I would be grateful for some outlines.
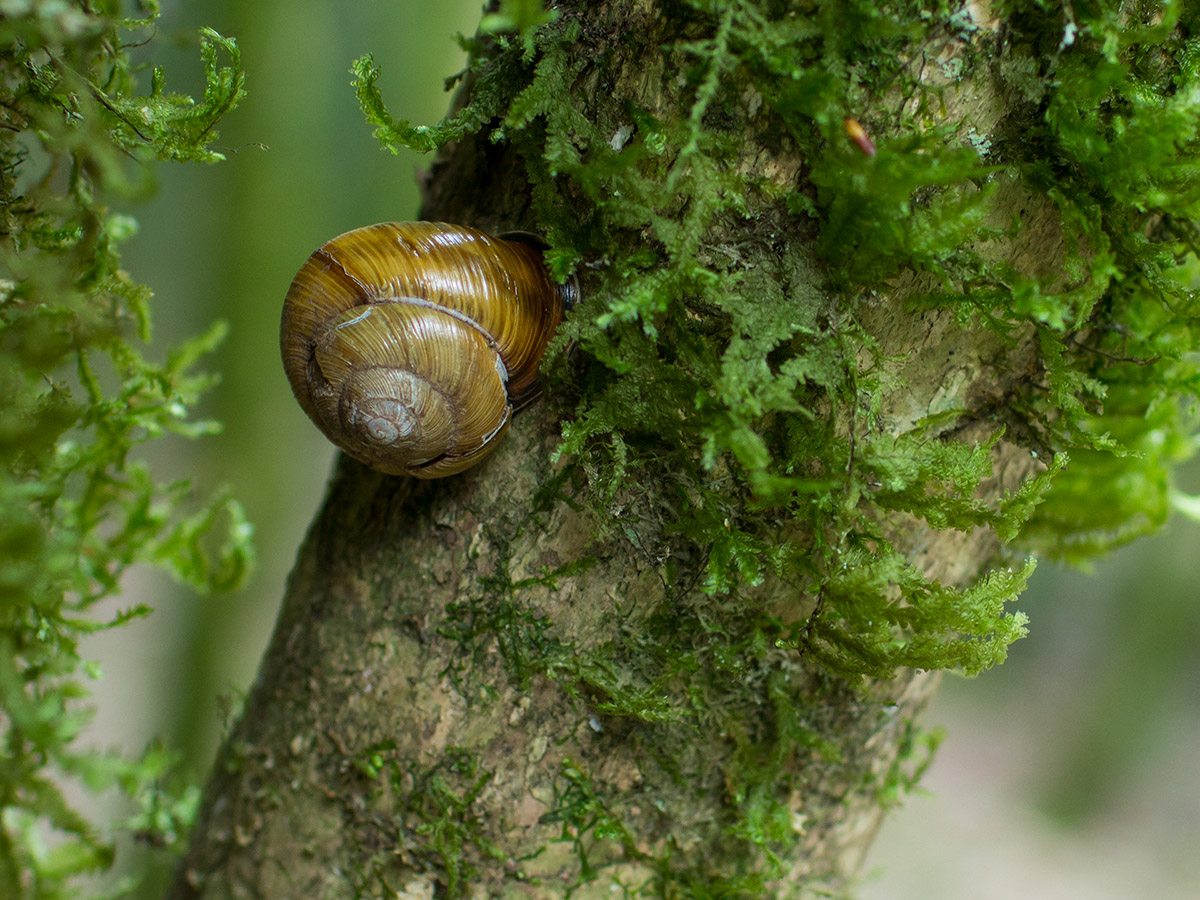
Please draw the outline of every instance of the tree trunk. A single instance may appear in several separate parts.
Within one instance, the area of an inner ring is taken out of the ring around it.
[[[682,539],[673,526],[695,495],[653,469],[598,501],[590,470],[571,457],[555,458],[571,390],[550,386],[545,398],[519,415],[500,450],[479,467],[438,483],[383,476],[342,457],[299,557],[271,644],[238,726],[225,744],[205,796],[202,818],[172,894],[174,898],[611,897],[618,884],[632,896],[797,896],[850,883],[891,798],[921,762],[917,723],[937,674],[908,668],[857,681],[830,670],[817,637],[837,574],[801,579],[784,570],[742,579],[731,593],[705,586],[713,565],[704,543]],[[680,48],[685,39],[716,54],[750,7],[731,3],[712,21],[685,3],[558,3],[560,17],[542,34],[570,35],[572,54],[556,58],[540,44],[539,66],[585,57],[570,85],[571,101],[617,151],[625,123],[671,122],[681,108],[734,143],[738,178],[757,187],[744,212],[706,218],[698,255],[753,288],[773,284],[817,300],[826,335],[848,334],[844,286],[832,283],[814,217],[784,215],[780,197],[807,197],[827,212],[792,124],[758,114],[762,85],[730,75],[706,107],[697,107],[718,64],[684,75],[687,66],[714,57]],[[909,301],[937,287],[929,269],[900,264],[854,306],[859,372],[872,357],[873,408],[825,403],[831,438],[847,449],[846,471],[862,464],[864,449],[920,429],[930,443],[985,446],[1003,423],[1010,427],[989,449],[995,473],[981,482],[972,501],[994,504],[1041,470],[1042,437],[1004,412],[1041,369],[1033,325],[996,330],[964,328],[951,310],[914,311]],[[1006,45],[985,4],[971,3],[958,14],[956,31],[937,23],[886,46],[905,78],[842,95],[858,108],[808,113],[850,162],[871,150],[843,114],[881,123],[876,143],[929,119],[995,142],[1008,109],[991,65]],[[444,151],[427,184],[424,217],[501,231],[540,228],[530,208],[530,133],[509,120],[509,144],[470,134]],[[990,527],[944,528],[894,507],[872,509],[875,536],[828,555],[828,565],[890,542],[928,583],[966,589],[995,562],[1001,544]],[[1065,251],[1059,216],[1052,202],[1012,182],[998,187],[987,215],[998,230],[982,253],[1035,276],[1053,270]],[[612,296],[604,259],[585,256],[584,294]],[[727,497],[727,531],[756,509],[753,491],[733,487]],[[780,515],[776,538],[820,547],[810,528]],[[559,371],[590,372],[594,355],[585,346],[558,360]],[[739,464],[718,454],[708,487],[731,483]],[[855,27],[813,7],[809,24],[829,31]],[[837,485],[834,510],[870,503]],[[663,217],[688,223],[688,204],[663,203]],[[601,226],[600,200],[575,196]],[[905,80],[925,86],[924,99],[900,89]],[[708,643],[698,650],[695,622],[704,622]],[[637,252],[637,229],[624,232],[629,252]],[[646,246],[663,249],[645,227]]]

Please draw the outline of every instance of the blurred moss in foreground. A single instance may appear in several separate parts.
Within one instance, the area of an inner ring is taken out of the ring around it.
[[[187,482],[161,483],[132,452],[146,440],[172,434],[194,437],[214,432],[215,423],[190,419],[190,409],[213,380],[193,367],[224,335],[221,325],[173,349],[161,363],[147,361],[139,348],[150,339],[150,291],[120,268],[119,245],[137,231],[135,221],[108,208],[111,198],[128,198],[148,186],[147,164],[156,159],[215,162],[214,124],[244,96],[238,47],[212,30],[200,34],[206,89],[199,100],[167,92],[163,70],[153,69],[145,93],[125,50],[153,36],[157,4],[143,3],[144,18],[122,18],[113,2],[81,4],[32,2],[5,4],[0,27],[0,280],[0,613],[0,895],[10,899],[79,897],[77,875],[105,870],[113,860],[112,836],[76,810],[60,786],[71,779],[92,793],[116,786],[139,806],[130,826],[152,846],[175,844],[195,807],[194,791],[169,792],[172,754],[154,746],[136,759],[76,747],[76,738],[91,715],[84,682],[99,672],[79,656],[78,641],[89,633],[123,624],[149,611],[139,604],[100,622],[89,617],[95,603],[118,592],[122,574],[133,563],[151,563],[202,592],[236,587],[251,564],[250,529],[237,502],[222,492],[205,500],[192,497]]]

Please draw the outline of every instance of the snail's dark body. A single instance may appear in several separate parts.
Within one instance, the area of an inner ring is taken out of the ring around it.
[[[535,394],[538,362],[561,319],[565,292],[547,274],[540,249],[519,240],[501,240],[471,228],[435,223],[382,223],[342,234],[315,251],[294,279],[285,300],[281,326],[281,349],[285,370],[299,403],[323,432],[349,455],[382,472],[432,478],[460,472],[490,452],[507,427],[514,408]]]

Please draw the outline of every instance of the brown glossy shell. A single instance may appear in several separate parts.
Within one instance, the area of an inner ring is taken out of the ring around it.
[[[412,222],[377,224],[342,234],[315,251],[294,279],[284,303],[281,326],[281,353],[289,382],[302,408],[332,441],[356,459],[383,472],[433,478],[460,472],[488,454],[506,429],[514,408],[536,395],[537,364],[561,319],[563,291],[548,277],[540,249],[525,242],[494,238],[472,228],[436,223]]]

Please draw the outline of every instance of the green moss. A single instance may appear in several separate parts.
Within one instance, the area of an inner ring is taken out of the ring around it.
[[[381,855],[376,846],[364,851],[357,876],[362,877],[361,891],[365,896],[381,887],[394,893],[403,886],[390,884],[389,868],[394,865],[395,845],[420,847],[413,857],[407,855],[406,870],[435,871],[445,896],[454,900],[469,896],[481,858],[503,859],[503,855],[486,837],[489,828],[474,804],[492,779],[492,773],[481,767],[476,756],[464,748],[451,746],[431,765],[418,767],[396,755],[396,743],[384,741],[371,745],[349,760],[363,777],[395,798],[398,810],[391,815],[378,840],[390,848]]]
[[[662,552],[683,570],[705,559],[700,576],[636,629],[587,654],[524,606],[519,588],[502,578],[452,613],[447,633],[475,647],[494,640],[518,685],[545,674],[591,706],[651,729],[665,769],[687,774],[686,729],[727,733],[725,830],[744,854],[743,887],[771,874],[774,849],[792,837],[783,805],[801,746],[840,747],[784,677],[795,666],[815,667],[835,685],[889,678],[901,667],[979,672],[1004,659],[1010,643],[1025,633],[1025,617],[1010,608],[1034,568],[1027,551],[1081,562],[1162,524],[1170,510],[1171,468],[1192,451],[1199,372],[1195,290],[1200,50],[1196,14],[1181,3],[1001,3],[1002,28],[983,29],[962,10],[940,2],[680,0],[597,56],[577,51],[584,33],[572,10],[517,39],[501,34],[472,42],[473,102],[440,126],[416,131],[387,117],[368,62],[359,63],[360,99],[385,141],[424,149],[474,133],[519,151],[558,276],[589,262],[586,299],[571,315],[546,370],[567,410],[560,449],[587,481],[582,493],[614,535],[638,525],[608,520],[613,498],[642,495],[672,515],[658,526]],[[1032,343],[1030,369],[1001,405],[947,410],[894,434],[881,413],[885,399],[905,390],[872,325],[878,297],[897,296],[906,283],[906,313],[936,309],[1006,349]],[[894,524],[915,521],[934,531],[990,530],[1005,549],[971,585],[943,585],[921,572],[893,545]],[[675,74],[655,110],[590,100],[623,52]],[[982,136],[976,123],[944,124],[955,80],[970,78],[994,91],[1004,115]],[[1006,433],[1041,459],[1019,487],[989,502],[978,499]],[[1007,258],[1014,242],[1045,239],[1013,196],[1052,219],[1062,258],[1052,272],[1031,271]],[[787,185],[741,174],[745,132],[799,166]],[[934,41],[958,42],[942,88],[914,81],[908,63]],[[773,618],[754,604],[753,590],[775,578],[808,603],[797,622]],[[692,862],[657,861],[687,896],[717,896]],[[852,116],[876,135],[877,153],[863,153],[843,131]],[[880,789],[887,798],[916,777],[899,764]],[[987,436],[973,443],[948,436],[966,431]]]
[[[511,581],[501,574],[482,580],[479,595],[448,606],[446,620],[439,628],[439,634],[464,647],[448,674],[461,686],[461,680],[494,649],[499,654],[508,675],[523,690],[528,690],[537,675],[552,678],[575,699],[586,691],[600,711],[635,718],[646,723],[679,719],[682,714],[672,709],[661,690],[659,681],[630,678],[626,659],[618,658],[636,648],[607,646],[585,654],[577,651],[574,641],[564,639],[555,629],[552,621],[520,602],[521,591],[534,584],[553,587],[555,580],[580,574],[593,564],[585,559],[532,579]]]
[[[425,772],[414,782],[409,802],[410,807],[423,821],[416,828],[417,835],[426,836],[428,845],[437,853],[449,897],[466,896],[476,870],[465,853],[468,846],[480,854],[497,858],[503,857],[485,838],[483,825],[472,811],[476,799],[490,780],[491,772],[481,771],[473,756],[460,748],[450,748],[437,768]]]
[[[599,844],[611,843],[620,848],[620,856],[627,859],[643,859],[646,855],[637,850],[634,836],[615,813],[610,809],[594,786],[588,773],[571,759],[565,759],[562,764],[554,787],[553,806],[541,819],[545,823],[561,825],[561,840],[570,844],[579,863],[577,885],[597,878],[598,870],[592,862],[590,853],[595,853]]]
[[[197,502],[187,482],[161,483],[138,455],[141,443],[170,433],[192,437],[213,432],[217,423],[192,419],[192,409],[212,380],[194,367],[224,336],[221,326],[172,350],[161,363],[142,356],[150,335],[150,292],[121,268],[120,246],[136,232],[136,222],[112,208],[147,189],[151,160],[216,162],[214,125],[244,94],[237,44],[207,29],[198,39],[205,86],[202,99],[169,93],[161,69],[141,83],[128,49],[154,37],[156,4],[143,3],[145,18],[124,18],[115,2],[6,4],[0,18],[0,393],[0,788],[0,895],[12,899],[81,897],[81,878],[108,870],[114,858],[113,827],[80,814],[66,787],[124,794],[136,810],[127,826],[149,844],[176,850],[197,804],[195,791],[171,771],[172,754],[153,746],[137,757],[79,747],[76,740],[90,716],[88,682],[100,676],[97,666],[80,658],[79,642],[90,633],[123,625],[150,612],[143,604],[98,618],[96,604],[119,593],[122,576],[135,563],[150,563],[202,591],[235,587],[251,562],[250,530],[239,505],[225,494]]]
[[[874,785],[880,803],[887,808],[900,805],[907,794],[916,789],[927,768],[932,762],[937,749],[946,736],[945,728],[924,730],[911,720],[905,723],[898,753],[892,764]]]

